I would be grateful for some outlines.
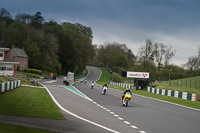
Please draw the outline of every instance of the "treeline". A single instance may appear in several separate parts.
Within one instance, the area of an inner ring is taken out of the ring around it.
[[[29,56],[29,68],[34,68],[53,72],[62,74],[66,74],[69,71],[78,73],[82,71],[86,63],[93,57],[94,53],[92,42],[93,37],[92,33],[92,29],[90,27],[84,26],[78,23],[73,24],[68,22],[64,22],[60,24],[51,20],[49,21],[43,21],[45,20],[40,11],[33,15],[22,13],[17,14],[13,20],[12,15],[4,8],[0,8],[0,43],[1,47],[11,48],[13,44],[17,48],[23,48]]]
[[[198,56],[190,57],[188,62],[184,65],[182,66],[172,65],[171,61],[175,55],[176,52],[171,45],[167,45],[162,43],[155,42],[151,39],[148,38],[145,40],[145,44],[140,46],[138,50],[138,53],[134,54],[133,53],[125,44],[121,44],[116,42],[110,43],[106,43],[103,45],[94,45],[95,51],[96,52],[91,64],[102,65],[110,67],[112,71],[116,72],[114,79],[117,82],[123,82],[123,80],[120,76],[122,71],[150,72],[150,78],[155,81],[156,79],[157,81],[161,80],[178,79],[196,76],[199,74],[200,76],[199,65],[198,67],[200,60],[199,51]]]
[[[79,73],[83,70],[86,64],[92,64],[108,66],[116,73],[119,78],[122,71],[127,71],[150,72],[151,79],[157,80],[177,79],[200,75],[199,67],[200,65],[200,48],[197,55],[189,58],[185,65],[181,66],[172,65],[171,61],[176,52],[171,45],[155,42],[149,38],[145,40],[145,44],[140,46],[137,53],[134,54],[126,45],[115,42],[110,43],[106,43],[103,45],[92,45],[93,34],[91,28],[77,23],[73,24],[68,22],[64,22],[60,24],[51,20],[46,22],[40,11],[33,15],[22,13],[17,14],[13,19],[11,15],[5,8],[0,8],[0,46],[10,48],[14,45],[18,48],[23,48],[29,56],[29,68],[38,69],[61,74],[65,74],[69,71]]]

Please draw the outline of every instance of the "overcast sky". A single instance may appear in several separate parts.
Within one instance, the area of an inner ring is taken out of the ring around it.
[[[180,65],[186,63],[190,56],[197,55],[198,50],[198,46],[200,46],[200,0],[0,0],[0,8],[6,8],[10,12],[13,17],[18,13],[25,13],[33,15],[39,10],[46,21],[53,19],[59,23],[64,22],[79,23],[85,26],[91,27],[93,32],[93,44],[105,44],[105,42],[117,42],[125,45],[133,51],[134,55],[137,55],[139,47],[145,44],[145,39],[150,38],[159,43],[169,44],[172,45],[174,50],[176,50],[176,54],[172,61],[173,64]]]

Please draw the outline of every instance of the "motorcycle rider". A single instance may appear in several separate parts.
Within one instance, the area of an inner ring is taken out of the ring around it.
[[[122,96],[121,101],[123,100],[126,93],[129,92],[132,96],[132,91],[131,93],[130,88],[127,88],[124,92]]]
[[[104,84],[102,88],[102,89],[106,86],[108,88],[107,84]]]
[[[91,84],[91,88],[95,87],[94,86],[94,81],[92,81]]]
[[[87,78],[85,78],[85,83],[87,83]]]

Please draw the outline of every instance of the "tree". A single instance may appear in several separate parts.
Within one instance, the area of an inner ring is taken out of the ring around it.
[[[63,23],[62,24],[63,30],[66,35],[68,35],[73,44],[73,49],[74,47],[75,51],[74,55],[76,55],[75,62],[76,66],[75,67],[75,72],[81,72],[85,66],[88,61],[93,58],[94,54],[95,54],[94,51],[92,44],[92,40],[93,36],[92,35],[92,31],[90,27],[87,27],[77,23],[75,24],[73,24],[65,22]]]
[[[156,62],[158,65],[158,70],[160,70],[163,65],[162,62],[166,53],[166,45],[162,43],[155,43],[155,52]]]
[[[39,68],[38,64],[40,64],[40,59],[39,61],[41,51],[40,50],[38,46],[38,43],[31,39],[31,37],[29,37],[22,43],[26,46],[26,50],[25,48],[27,55],[28,53],[29,59],[29,67],[32,68]]]
[[[191,56],[193,57],[189,57],[187,62],[188,63],[184,64],[184,68],[185,67],[191,71],[189,72],[193,72],[193,71],[198,69],[199,67],[199,56]]]
[[[41,15],[41,12],[37,12],[32,18],[31,23],[32,26],[37,29],[40,29],[42,26],[44,19]]]
[[[147,39],[145,45],[141,46],[139,50],[139,59],[142,63],[143,61],[144,70],[144,72],[146,68],[150,62],[154,62],[157,63],[157,64],[159,71],[162,66],[163,68],[163,63],[164,65],[168,65],[173,56],[175,56],[175,52],[177,51],[173,50],[173,49],[171,45],[166,45],[162,43],[158,43],[156,42],[154,43],[151,39]]]
[[[150,39],[146,39],[146,41],[145,45],[141,46],[139,49],[139,56],[142,63],[142,59],[143,61],[144,71],[146,71],[146,67],[148,66],[149,62],[153,62],[154,61],[155,53],[155,48],[152,40]]]
[[[6,27],[4,23],[2,22],[0,22],[0,47],[4,47],[4,37],[6,29]]]
[[[112,64],[114,67],[118,67],[126,69],[130,66],[128,66],[128,61],[124,54],[119,53],[119,54],[116,55],[113,60]]]
[[[96,55],[95,60],[96,58],[96,63],[94,64],[102,64],[109,67],[114,71],[119,73],[123,70],[127,70],[128,68],[134,64],[136,58],[135,57],[131,50],[125,44],[121,44],[116,42],[111,42],[113,43],[105,43],[105,45],[100,45],[98,49],[96,46]]]
[[[11,14],[4,8],[1,8],[0,11],[0,21],[4,22],[8,25],[13,21],[12,18]]]
[[[33,18],[33,16],[25,13],[20,13],[16,15],[15,18],[17,20],[23,23],[30,24]]]
[[[24,24],[18,21],[15,21],[9,25],[6,30],[5,34],[4,39],[6,46],[7,47],[12,47],[10,46],[14,45],[19,48],[24,48],[25,46],[24,47],[22,42],[24,42],[24,41],[27,37],[29,33],[29,30],[26,24]]]
[[[55,71],[56,65],[58,62],[58,42],[55,36],[51,34],[45,34],[44,32],[40,32],[39,35],[40,39],[39,41],[39,45],[38,45],[40,49],[41,53],[40,54],[40,59],[39,57],[40,62],[43,62],[37,65],[39,66],[39,67],[44,70]]]
[[[173,50],[173,49],[171,45],[167,45],[166,49],[165,58],[165,65],[168,65],[169,63],[169,62],[174,55],[175,57],[175,52],[177,51]]]
[[[149,39],[146,39],[146,41],[145,45],[141,46],[139,49],[139,53],[140,57],[144,59],[144,61],[153,61],[154,59],[155,51],[154,47],[153,40]]]

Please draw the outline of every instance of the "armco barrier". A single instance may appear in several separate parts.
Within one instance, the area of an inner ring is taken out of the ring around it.
[[[3,83],[0,83],[0,93],[2,93],[16,88],[21,86],[21,80],[15,80],[15,81]]]
[[[168,96],[172,96],[177,98],[181,98],[187,100],[194,101],[198,101],[198,96],[200,95],[191,93],[177,91],[171,90],[159,89],[155,88],[147,87],[147,91],[152,93]]]
[[[124,88],[134,89],[134,86],[128,85],[122,83],[118,83],[109,81],[109,84],[112,85]]]

